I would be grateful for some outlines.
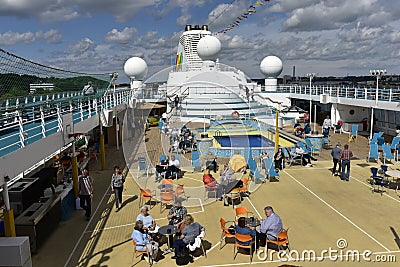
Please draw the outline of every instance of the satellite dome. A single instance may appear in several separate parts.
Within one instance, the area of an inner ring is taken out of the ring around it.
[[[218,38],[208,35],[203,37],[199,40],[199,41],[197,45],[197,52],[199,56],[202,60],[216,60],[221,49],[221,44]]]
[[[124,67],[124,71],[126,75],[132,79],[137,80],[142,80],[145,76],[147,73],[148,68],[146,63],[142,58],[136,57],[131,57],[125,62]]]
[[[268,78],[275,78],[282,72],[283,66],[282,62],[279,57],[273,56],[267,56],[261,61],[260,66],[261,73],[262,73]]]

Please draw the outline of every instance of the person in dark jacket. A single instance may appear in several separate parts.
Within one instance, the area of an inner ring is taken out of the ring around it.
[[[332,149],[331,154],[333,162],[332,174],[333,176],[338,175],[341,170],[341,163],[339,159],[341,151],[342,151],[340,147],[342,145],[339,143]],[[338,164],[338,169],[336,169],[336,168]]]

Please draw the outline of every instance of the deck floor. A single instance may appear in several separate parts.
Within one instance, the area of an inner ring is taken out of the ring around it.
[[[315,262],[311,260],[279,262],[276,254],[273,259],[260,260],[254,253],[253,264],[273,266],[282,266],[286,264],[298,266],[399,266],[394,262],[377,262],[377,257],[396,257],[400,262],[400,199],[393,190],[388,190],[384,194],[372,193],[370,185],[365,182],[370,175],[368,167],[380,165],[376,162],[366,163],[365,146],[368,150],[366,138],[361,137],[350,145],[357,159],[352,161],[350,182],[345,182],[330,174],[331,165],[330,151],[323,151],[313,168],[294,166],[282,170],[280,182],[265,183],[255,187],[255,191],[241,203],[253,212],[257,217],[261,217],[264,206],[271,205],[283,220],[284,227],[289,229],[289,236],[293,258],[297,251],[300,255],[305,250],[314,250],[318,257],[323,250],[338,249],[337,243],[339,239],[348,244],[342,251],[357,250],[361,253],[366,250],[373,252],[368,263],[364,260],[352,261],[345,258],[330,260],[325,252],[321,261]],[[90,221],[86,222],[82,210],[77,210],[69,220],[62,223],[33,257],[33,266],[133,266],[131,235],[136,217],[139,212],[139,185],[146,181],[146,186],[151,186],[150,181],[154,179],[154,173],[148,179],[142,173],[137,181],[137,170],[132,167],[126,181],[123,196],[123,208],[117,213],[114,206],[114,197],[109,187],[112,170],[114,164],[131,166],[122,150],[116,151],[115,147],[107,147],[107,170],[99,171],[99,162],[90,162],[91,175],[95,178],[95,194],[93,202],[93,215]],[[233,257],[233,245],[228,243],[220,250],[220,230],[219,221],[220,217],[230,220],[234,219],[234,211],[232,206],[225,207],[221,201],[206,201],[202,194],[197,193],[196,187],[201,189],[201,173],[187,173],[184,177],[173,183],[184,183],[190,189],[189,200],[185,203],[196,220],[206,228],[207,236],[204,238],[207,250],[207,258],[201,256],[188,266],[249,266],[249,255],[239,253],[234,261]],[[152,141],[158,134],[154,127],[147,134],[146,150],[153,151],[155,161],[161,151],[159,145]],[[159,204],[149,211],[159,225],[167,224],[167,209],[160,212]],[[172,266],[176,263],[169,254],[157,261],[154,266]],[[343,143],[347,141],[348,135],[344,134],[333,136],[332,143],[339,141]],[[148,266],[145,262],[141,261],[134,266]],[[399,165],[389,164],[389,169],[397,169]],[[162,250],[167,246],[163,243]]]

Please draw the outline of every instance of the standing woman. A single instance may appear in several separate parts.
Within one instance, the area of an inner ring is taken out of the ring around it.
[[[90,220],[91,212],[91,201],[93,197],[93,180],[91,176],[89,176],[89,173],[87,169],[83,169],[82,172],[82,176],[81,174],[78,178],[78,189],[80,200],[80,206],[84,211],[85,209],[85,215],[87,220]]]
[[[284,154],[281,147],[279,147],[275,155],[274,156],[275,169],[277,169],[282,170],[283,168],[283,164]]]
[[[115,195],[116,211],[117,212],[118,212],[122,203],[122,199],[123,185],[125,181],[125,179],[120,170],[119,166],[115,166],[114,169],[114,174],[112,175],[111,184],[111,188]]]

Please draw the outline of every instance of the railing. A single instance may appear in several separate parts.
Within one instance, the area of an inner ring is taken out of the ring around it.
[[[400,102],[400,88],[392,88],[388,89],[384,88],[379,88],[378,90],[375,88],[353,88],[349,87],[329,86],[311,86],[311,95],[317,95],[326,94],[332,97],[339,97],[355,99],[366,100],[376,100],[377,96],[379,101]],[[310,95],[310,86],[278,86],[276,93],[285,93],[306,95]],[[268,93],[274,93],[273,91]]]
[[[40,117],[37,111],[31,110],[24,114],[22,111],[27,111],[20,104],[13,106],[15,114],[17,119],[11,122],[2,123],[0,130],[0,157],[12,152],[62,130],[62,119],[63,115],[72,112],[73,123],[75,124],[98,114],[104,110],[112,109],[116,106],[128,101],[133,95],[133,91],[129,89],[125,90],[119,90],[115,92],[99,93],[94,96],[84,96],[80,94],[68,94],[69,97],[56,97],[54,94],[54,100],[50,105],[42,100],[34,101],[32,97],[27,101],[33,106],[37,107],[40,113]],[[47,95],[44,99],[51,99]],[[13,103],[18,103],[18,99]]]

